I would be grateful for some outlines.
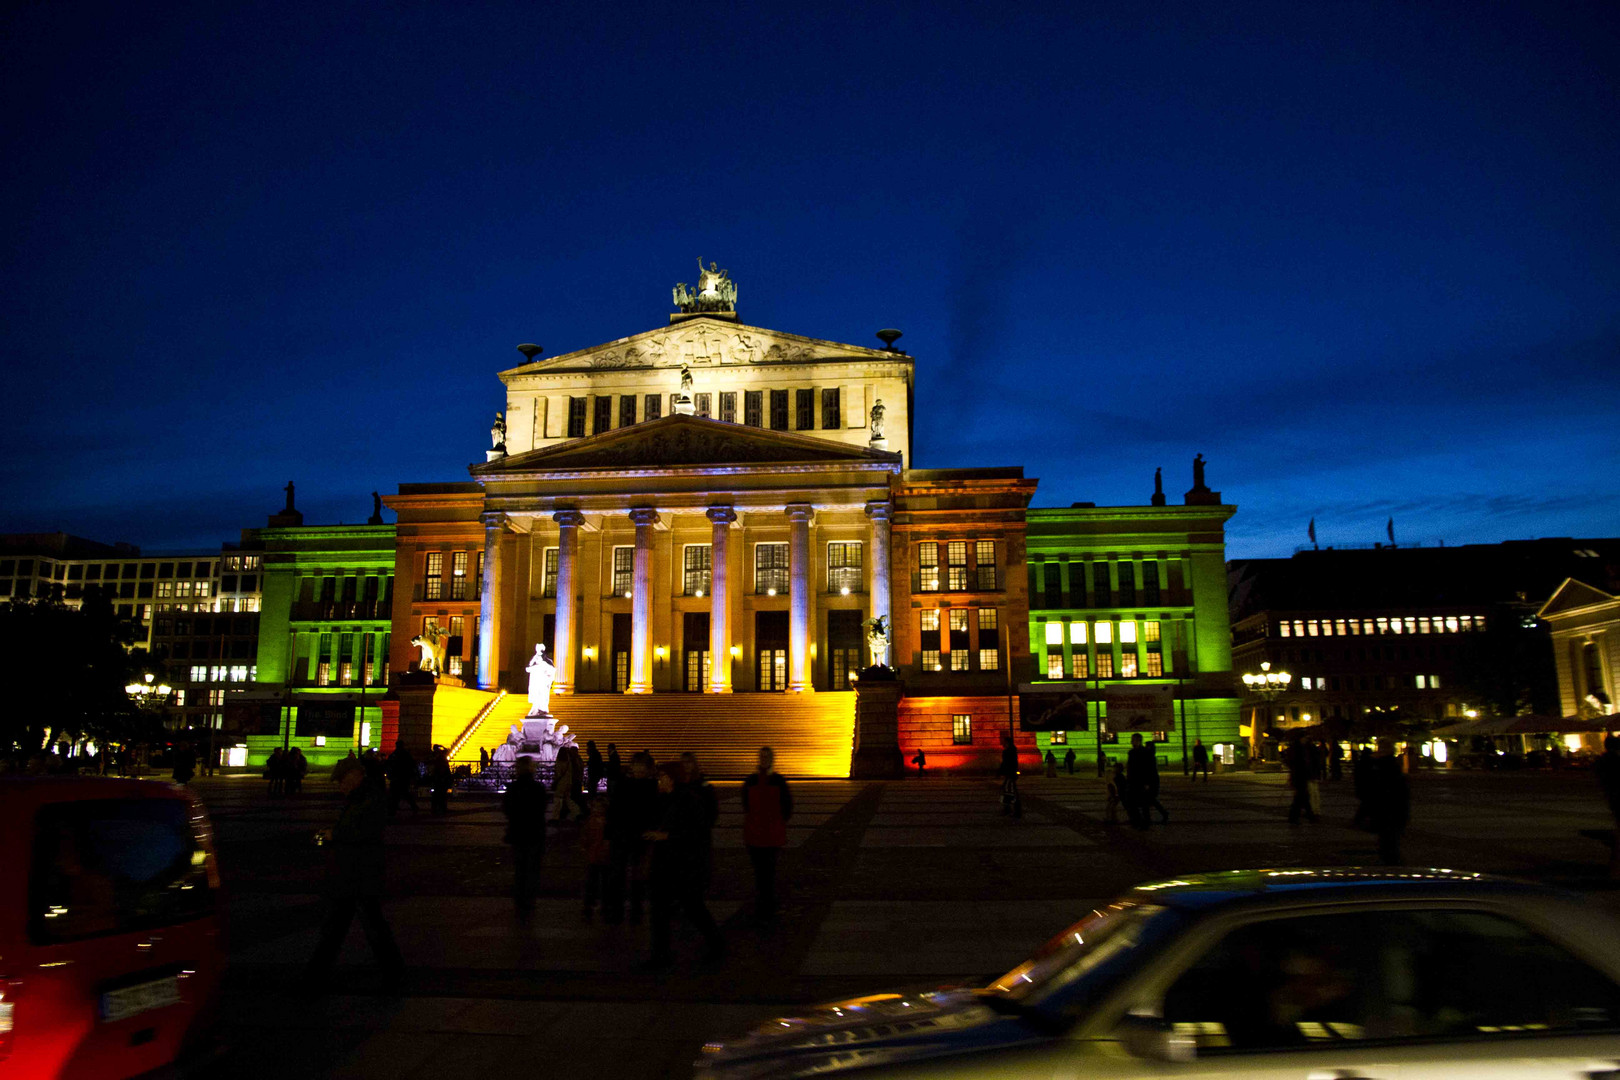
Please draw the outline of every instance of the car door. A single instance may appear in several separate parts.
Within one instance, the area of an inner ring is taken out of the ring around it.
[[[1502,913],[1476,907],[1393,904],[1273,911],[1233,918],[1156,983],[1134,1011],[1156,1015],[1171,1038],[1195,1049],[1190,1061],[1114,1060],[1093,1075],[1194,1078],[1289,1077],[1299,1080],[1410,1080],[1512,1077],[1527,1080],[1567,1080],[1611,1068],[1620,1055],[1620,988],[1593,967]]]

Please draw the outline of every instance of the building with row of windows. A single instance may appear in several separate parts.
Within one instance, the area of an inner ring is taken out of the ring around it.
[[[1537,616],[1542,603],[1565,578],[1590,575],[1620,556],[1620,541],[1555,538],[1482,545],[1303,550],[1288,559],[1234,560],[1229,567],[1234,666],[1239,673],[1258,673],[1264,663],[1293,677],[1284,693],[1251,697],[1245,719],[1254,748],[1275,747],[1294,730],[1307,728],[1347,738],[1410,732],[1425,724],[1480,715],[1559,715],[1554,651],[1548,623]]]

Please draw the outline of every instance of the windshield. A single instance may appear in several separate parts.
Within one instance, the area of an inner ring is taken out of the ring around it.
[[[1055,1008],[1069,1014],[1095,996],[1080,983],[1083,979],[1101,989],[1132,968],[1139,957],[1141,947],[1161,938],[1171,917],[1163,907],[1124,900],[1096,910],[1043,945],[1034,955],[991,984],[986,990],[1027,1007]]]

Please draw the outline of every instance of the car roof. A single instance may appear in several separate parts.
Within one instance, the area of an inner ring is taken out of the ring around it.
[[[116,798],[187,798],[185,790],[163,780],[74,775],[42,775],[0,774],[0,800],[24,800],[31,803]]]
[[[1509,895],[1557,898],[1564,894],[1545,887],[1508,878],[1451,869],[1382,867],[1372,868],[1341,867],[1337,868],[1271,868],[1225,871],[1191,875],[1138,885],[1126,895],[1131,899],[1200,913],[1264,901],[1266,897],[1324,903],[1340,900],[1453,900],[1484,899]]]

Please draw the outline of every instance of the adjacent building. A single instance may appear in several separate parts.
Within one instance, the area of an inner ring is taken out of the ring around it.
[[[1583,579],[1569,578],[1562,582],[1537,613],[1550,629],[1558,689],[1560,715],[1588,719],[1616,716],[1620,686],[1620,565],[1612,560],[1594,563],[1583,571]]]
[[[1536,618],[1542,601],[1560,582],[1611,562],[1620,554],[1620,541],[1553,538],[1484,545],[1302,550],[1289,559],[1237,560],[1228,565],[1235,665],[1239,673],[1257,673],[1264,662],[1293,676],[1288,690],[1269,699],[1254,695],[1246,702],[1252,742],[1273,747],[1288,729],[1320,725],[1339,738],[1410,733],[1434,722],[1474,715],[1553,714],[1557,709],[1554,657],[1548,625]]]

